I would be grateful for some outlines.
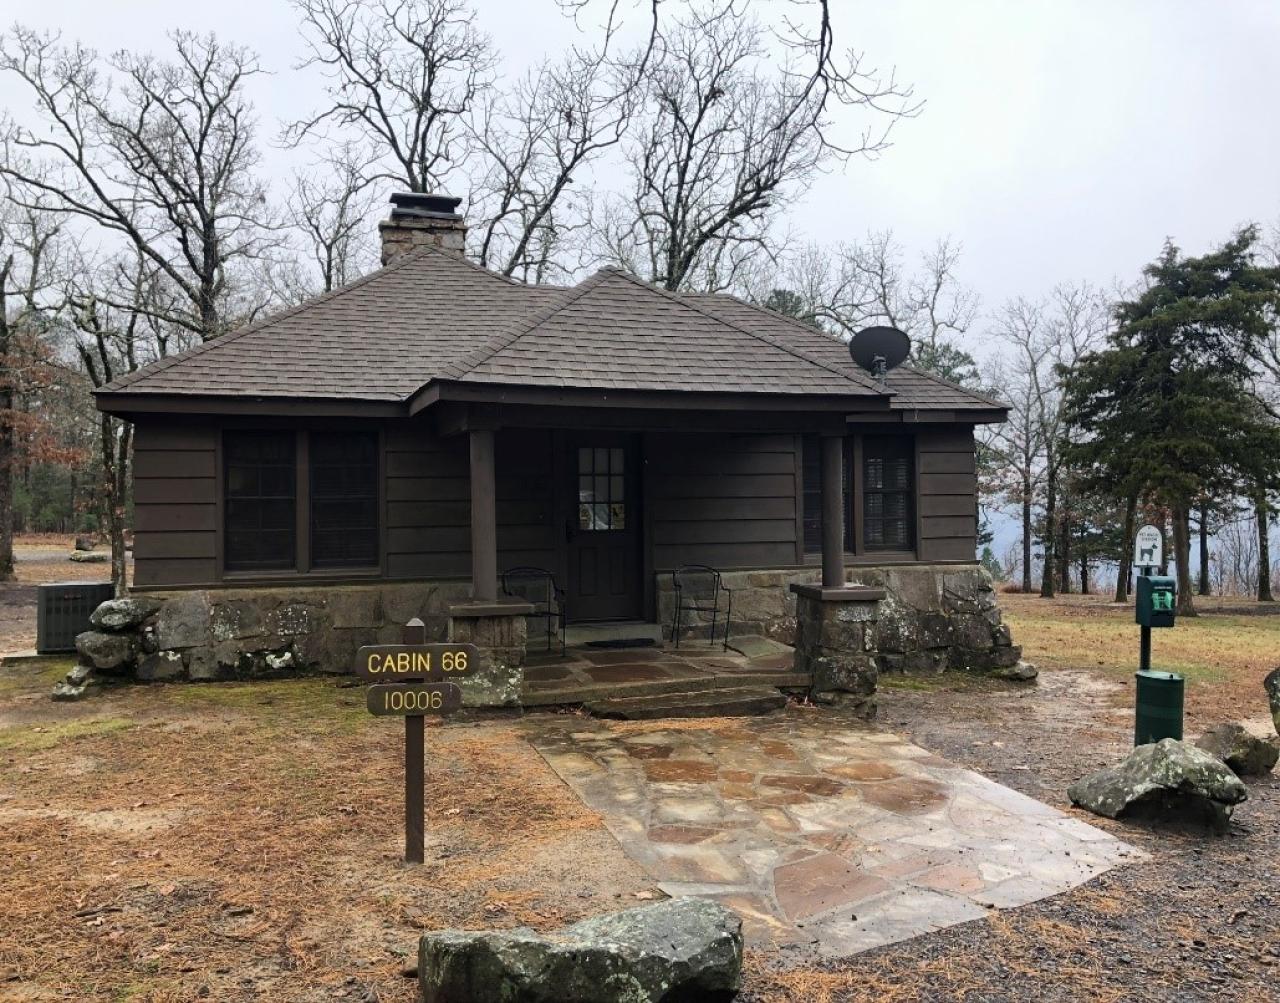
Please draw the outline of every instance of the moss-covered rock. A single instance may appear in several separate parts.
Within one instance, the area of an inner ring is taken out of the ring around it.
[[[705,899],[685,898],[586,920],[552,936],[541,936],[528,929],[484,932],[442,931],[424,935],[420,942],[418,975],[423,1003],[466,1003],[483,1000],[525,1003],[720,1003],[734,999],[741,987],[742,938],[740,918],[728,908]]]

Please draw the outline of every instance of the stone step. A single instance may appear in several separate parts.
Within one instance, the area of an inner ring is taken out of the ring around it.
[[[532,686],[526,683],[520,700],[525,708],[580,704],[599,698],[602,691],[607,690],[611,697],[634,698],[657,696],[673,696],[722,688],[763,687],[777,687],[783,689],[808,689],[812,679],[808,673],[786,671],[748,671],[750,672],[725,673],[688,679],[651,680],[604,685],[571,682],[554,686]]]
[[[589,701],[583,706],[596,717],[629,720],[738,716],[757,716],[781,709],[787,702],[786,697],[775,688],[762,686],[740,687],[723,687],[688,693],[633,697],[613,697]]]

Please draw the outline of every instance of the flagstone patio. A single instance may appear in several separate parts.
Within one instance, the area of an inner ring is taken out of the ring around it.
[[[830,956],[845,956],[1058,894],[1143,853],[1099,829],[931,754],[922,748],[828,710],[794,708],[770,717],[683,723],[555,722],[533,718],[531,740],[545,760],[588,806],[599,812],[615,838],[667,894],[714,897],[742,913],[749,944],[813,949]]]

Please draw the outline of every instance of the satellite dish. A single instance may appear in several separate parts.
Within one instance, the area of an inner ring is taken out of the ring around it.
[[[908,357],[911,345],[910,339],[903,331],[887,326],[872,326],[864,329],[855,334],[849,344],[849,350],[853,362],[879,380],[883,380],[889,370],[896,368]]]

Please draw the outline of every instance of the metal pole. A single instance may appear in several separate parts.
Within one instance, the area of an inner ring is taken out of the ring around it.
[[[425,858],[425,718],[421,715],[405,716],[405,863],[422,864]],[[402,633],[402,642],[407,645],[426,644],[425,624],[417,617],[405,624]]]
[[[1144,672],[1150,671],[1151,638],[1151,628],[1144,626],[1140,628],[1140,654],[1139,671]],[[1141,577],[1148,577],[1152,569],[1144,566],[1140,571]]]

